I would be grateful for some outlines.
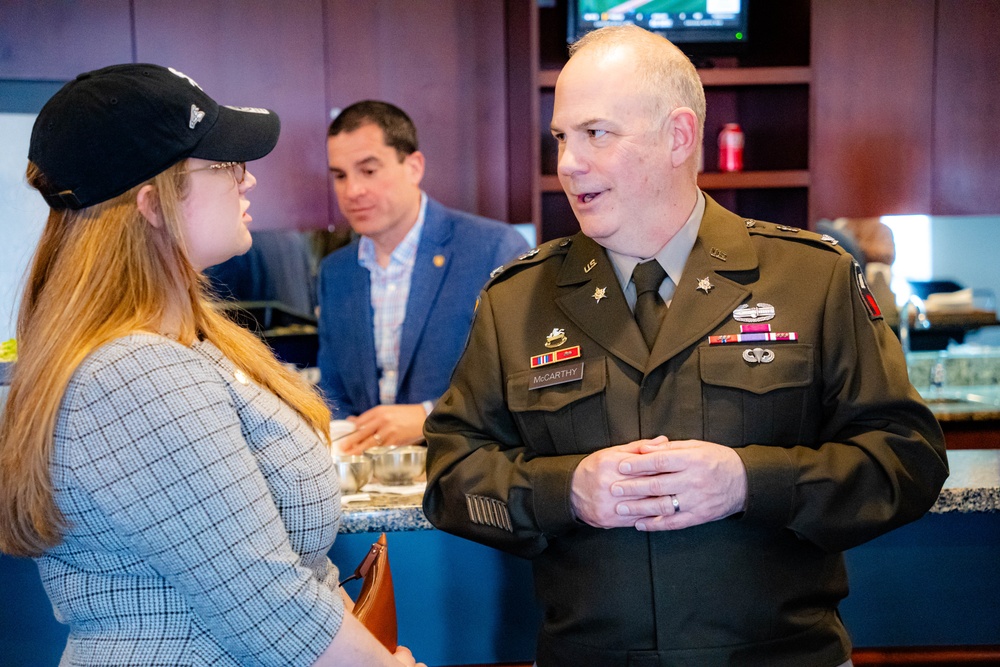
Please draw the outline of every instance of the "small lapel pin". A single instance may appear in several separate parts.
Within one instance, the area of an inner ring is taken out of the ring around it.
[[[710,249],[710,254],[711,256],[724,262],[727,260],[727,254],[723,251],[714,247]]]
[[[445,256],[438,254],[433,257],[433,262],[434,266],[440,268],[445,264]]]
[[[546,336],[545,348],[554,348],[559,347],[567,342],[564,329],[558,328],[554,328],[552,332]]]
[[[703,290],[705,294],[708,294],[710,290],[714,288],[710,281],[708,275],[706,277],[698,281],[697,290]]]
[[[607,298],[606,295],[606,287],[599,287],[601,288],[596,288],[593,297],[598,304],[601,299]]]
[[[584,273],[589,273],[592,269],[596,267],[597,263],[595,259],[591,259],[584,268]]]

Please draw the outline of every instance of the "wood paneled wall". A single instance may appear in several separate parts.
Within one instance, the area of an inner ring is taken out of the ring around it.
[[[840,216],[862,217],[889,214],[1000,214],[1000,143],[997,125],[1000,108],[995,82],[1000,66],[1000,46],[995,33],[1000,21],[1000,3],[992,0],[839,0],[813,2],[812,34],[813,104],[810,156],[812,178],[810,220]]]
[[[1000,73],[1000,40],[996,37],[1000,23],[1000,3],[995,0],[938,0],[935,54],[935,87],[932,156],[934,171],[932,188],[934,212],[947,215],[1000,213],[1000,95],[997,88],[997,78]]]
[[[810,156],[812,181],[809,220],[842,216],[859,217],[885,214],[929,212],[931,197],[931,141],[934,25],[934,0],[838,0],[834,2],[814,2],[812,22],[813,120]]]
[[[250,166],[259,183],[249,197],[256,227],[289,228],[325,227],[329,220],[324,136],[326,105],[324,90],[322,0],[298,0],[294,3],[278,3],[267,0],[216,0],[212,2],[135,0],[135,44],[137,61],[170,65],[190,76],[220,103],[241,106],[259,106],[274,109],[282,120],[282,135],[272,154]]]
[[[279,3],[268,0],[0,0],[0,79],[68,80],[80,72],[119,62],[153,62],[176,67],[193,78],[223,104],[264,106],[277,110],[282,120],[282,137],[273,153],[251,167],[260,182],[251,199],[256,228],[322,228],[337,220],[336,206],[327,176],[324,138],[330,110],[366,98],[384,99],[402,107],[413,117],[427,162],[424,189],[445,204],[499,219],[519,222],[532,220],[530,184],[522,175],[531,165],[515,147],[529,145],[510,135],[511,118],[522,120],[531,107],[509,93],[509,79],[530,90],[516,75],[523,52],[509,53],[508,36],[526,32],[525,12],[535,7],[531,0],[299,0]]]

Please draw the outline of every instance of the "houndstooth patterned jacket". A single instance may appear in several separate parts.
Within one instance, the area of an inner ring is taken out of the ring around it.
[[[339,487],[329,454],[308,426],[280,399],[250,382],[215,346],[201,341],[191,349],[154,334],[135,334],[113,341],[91,354],[75,372],[63,400],[56,430],[52,473],[56,502],[70,524],[63,542],[36,560],[57,618],[71,627],[61,665],[191,665],[311,665],[338,631],[345,611],[337,587],[338,572],[326,556],[340,523]]]

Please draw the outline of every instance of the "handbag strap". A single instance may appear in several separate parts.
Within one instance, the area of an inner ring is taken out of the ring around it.
[[[341,587],[348,582],[351,581],[364,578],[386,548],[386,537],[383,532],[378,541],[373,543],[365,557],[357,567],[352,575],[339,583]]]

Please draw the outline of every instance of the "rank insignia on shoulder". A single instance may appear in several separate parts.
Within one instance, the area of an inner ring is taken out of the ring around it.
[[[863,270],[859,264],[855,261],[853,265],[856,286],[868,312],[870,319],[874,320],[882,318],[883,316],[875,298],[868,287]]]
[[[829,243],[834,246],[838,245],[838,240],[828,234],[824,234],[821,236],[821,240]]]
[[[518,257],[518,260],[525,260],[535,256],[540,250],[536,247],[526,252]]]
[[[492,279],[499,275],[499,274],[503,272],[504,268],[505,265],[500,265],[492,270],[488,276]]]
[[[799,228],[782,225],[776,225],[775,228],[780,231],[791,233],[798,233],[801,231]]]

